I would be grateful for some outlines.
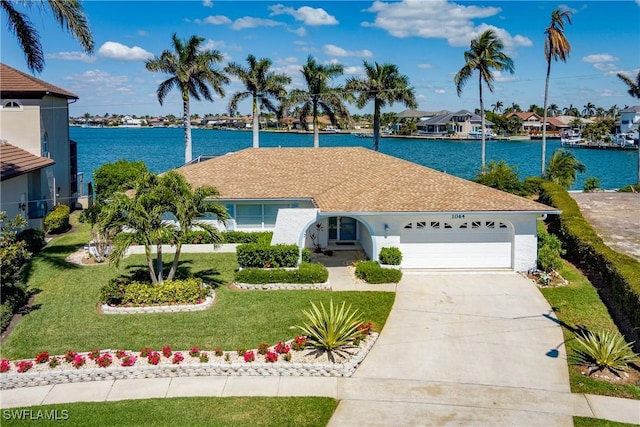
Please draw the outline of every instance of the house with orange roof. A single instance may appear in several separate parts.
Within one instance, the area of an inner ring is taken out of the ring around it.
[[[38,168],[28,173],[28,188],[18,194],[13,194],[10,201],[9,195],[2,197],[2,210],[13,211],[13,207],[26,203],[25,209],[21,211],[29,221],[30,227],[41,227],[44,216],[57,204],[74,205],[78,199],[77,144],[69,138],[69,111],[68,104],[78,99],[77,95],[4,64],[0,64],[0,138],[11,146],[19,148],[30,155],[41,159],[48,167]]]
[[[403,254],[402,269],[503,269],[526,271],[536,266],[537,252],[536,223],[542,215],[558,213],[555,209],[535,202],[404,160],[360,147],[318,148],[251,148],[184,166],[178,169],[194,187],[213,185],[221,192],[220,201],[227,209],[232,219],[225,224],[217,224],[222,230],[273,230],[272,244],[296,244],[301,247],[337,250],[361,248],[370,259],[377,260],[381,247],[399,247]]]

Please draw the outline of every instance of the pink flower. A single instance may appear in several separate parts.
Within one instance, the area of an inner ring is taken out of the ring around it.
[[[160,355],[159,353],[154,351],[155,352],[151,352],[147,357],[148,361],[149,364],[156,365],[160,362]]]
[[[277,361],[278,359],[278,353],[270,351],[269,351],[266,353],[265,360],[267,363],[273,363]]]
[[[125,367],[134,366],[136,362],[136,356],[132,354],[127,354],[122,357],[121,362],[121,366]]]
[[[16,363],[17,370],[19,373],[23,373],[28,371],[29,370],[33,367],[33,362],[29,361],[21,361]]]
[[[73,358],[71,362],[72,365],[77,369],[85,365],[86,361],[86,359],[82,356],[78,354],[76,354]]]
[[[279,354],[284,354],[289,353],[290,349],[289,345],[281,341],[274,347],[275,352]]]
[[[9,360],[5,359],[2,359],[0,362],[0,373],[8,372],[10,369],[10,364]]]
[[[162,352],[163,356],[167,358],[171,357],[172,353],[172,349],[171,346],[167,345],[162,348]]]
[[[173,356],[172,363],[175,364],[179,364],[184,360],[184,356],[179,352],[176,352]]]
[[[45,363],[49,361],[49,353],[45,351],[43,352],[41,352],[36,355],[35,362],[39,364]]]
[[[255,353],[252,351],[246,351],[244,354],[244,361],[247,362],[253,362],[255,359]]]

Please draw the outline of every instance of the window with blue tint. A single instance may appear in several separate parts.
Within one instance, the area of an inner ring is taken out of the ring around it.
[[[279,209],[289,208],[289,204],[264,204],[264,225],[267,227],[274,227]]]
[[[238,226],[251,227],[262,227],[262,204],[236,204],[236,222]]]
[[[226,204],[225,207],[230,217],[235,218],[235,205],[233,204]]]

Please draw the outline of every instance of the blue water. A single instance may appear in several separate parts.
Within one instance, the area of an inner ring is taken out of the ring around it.
[[[71,138],[78,142],[78,171],[83,172],[85,184],[92,180],[93,171],[101,165],[123,159],[134,161],[143,160],[149,169],[159,174],[184,164],[184,148],[183,131],[179,128],[143,128],[139,129],[123,128],[89,128],[71,127]],[[481,141],[444,141],[383,138],[380,145],[381,152],[468,179],[474,178],[480,167],[481,157]],[[584,179],[593,176],[599,178],[602,189],[614,189],[637,182],[637,151],[616,151],[576,149],[572,151],[587,168],[586,174],[579,174],[573,189],[582,189]],[[505,160],[509,165],[517,167],[517,171],[521,178],[540,175],[541,141],[486,141],[486,160]],[[251,131],[229,131],[192,129],[193,158],[202,155],[219,155],[253,146]],[[313,136],[309,134],[300,134],[261,132],[259,144],[263,147],[313,147]],[[325,147],[348,146],[362,146],[372,149],[372,139],[360,138],[347,134],[320,134],[320,145]],[[560,145],[558,140],[551,140],[546,142],[548,158]]]

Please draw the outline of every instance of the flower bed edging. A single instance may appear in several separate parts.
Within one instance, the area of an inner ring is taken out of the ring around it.
[[[283,283],[252,284],[236,282],[233,282],[235,286],[241,289],[250,290],[327,290],[332,288],[329,281],[323,283],[307,284]]]
[[[259,362],[242,363],[236,362],[214,362],[175,364],[120,366],[110,366],[106,368],[93,367],[76,369],[46,370],[35,370],[22,373],[12,372],[0,373],[0,390],[46,385],[109,380],[201,376],[303,376],[326,377],[350,377],[371,349],[378,337],[378,333],[372,333],[362,343],[359,351],[346,363],[312,363],[278,362],[273,363]],[[185,350],[182,354],[189,354]]]
[[[211,296],[206,297],[205,301],[199,304],[168,305],[162,306],[129,307],[116,307],[105,304],[101,305],[102,312],[105,314],[130,314],[153,313],[191,312],[207,310],[212,305],[215,300],[215,292],[211,289]]]

